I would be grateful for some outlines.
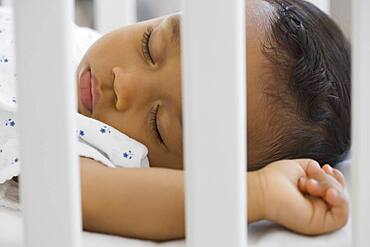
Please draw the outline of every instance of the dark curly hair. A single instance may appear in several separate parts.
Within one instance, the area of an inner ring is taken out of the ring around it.
[[[350,149],[351,133],[351,52],[349,43],[340,29],[331,18],[311,3],[301,0],[264,0],[274,7],[274,12],[270,19],[270,28],[267,32],[267,39],[263,42],[262,51],[271,64],[269,80],[265,89],[271,113],[270,124],[272,131],[272,141],[258,164],[253,164],[252,168],[256,169],[276,160],[291,158],[311,158],[316,160],[322,165],[328,163],[333,165],[342,160]]]

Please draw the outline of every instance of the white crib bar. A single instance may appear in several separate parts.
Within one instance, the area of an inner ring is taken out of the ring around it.
[[[370,20],[370,1],[366,0],[355,0],[353,3],[353,67],[353,93],[352,97],[353,101],[353,143],[352,150],[353,154],[352,177],[351,181],[352,185],[352,193],[353,237],[353,246],[370,246],[370,236],[369,232],[370,226],[370,214],[369,216],[370,200],[369,180],[370,168],[369,164],[370,158],[370,101],[370,79],[369,72],[370,66],[369,62],[370,52],[370,30],[369,26]]]
[[[79,170],[75,149],[76,141],[74,116],[76,110],[75,79],[73,75],[71,60],[71,43],[73,7],[73,0],[16,0],[15,7],[17,58],[19,117],[21,152],[20,160],[22,164],[21,185],[21,200],[23,209],[24,225],[24,239],[26,247],[75,247],[80,245],[81,229]]]
[[[106,33],[120,27],[128,25],[134,23],[136,20],[136,0],[94,0],[94,23],[95,29],[102,33]]]
[[[203,247],[207,246],[218,247],[232,246],[237,247],[246,246],[246,113],[245,40],[245,11],[244,0],[225,1],[221,0],[183,0],[182,35],[183,55],[183,90],[186,192],[186,225],[187,246],[196,247]]]

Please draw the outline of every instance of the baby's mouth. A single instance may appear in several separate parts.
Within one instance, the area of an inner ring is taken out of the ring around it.
[[[91,73],[91,69],[89,68],[83,72],[80,76],[79,81],[79,85],[80,99],[82,104],[85,108],[87,110],[91,113],[92,113],[92,102],[93,102],[92,88],[91,77],[92,79]]]
[[[80,76],[79,81],[79,85],[80,99],[82,104],[85,108],[87,110],[91,113],[93,113],[93,111],[100,97],[100,94],[97,88],[98,88],[99,83],[94,76],[92,72],[90,67],[88,67]]]
[[[101,95],[99,91],[99,87],[100,83],[91,71],[91,69],[90,68],[91,85],[92,104],[92,110],[94,110],[99,100]]]

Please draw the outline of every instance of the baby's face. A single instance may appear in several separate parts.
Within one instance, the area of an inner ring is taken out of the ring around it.
[[[181,64],[180,53],[180,36],[179,15],[171,15],[139,23],[119,29],[103,36],[87,51],[80,64],[77,72],[78,108],[80,113],[106,123],[110,125],[147,146],[149,154],[150,165],[154,167],[164,167],[181,169],[183,165],[182,150]],[[261,75],[262,57],[259,47],[258,25],[253,25],[247,28],[248,44],[248,122],[249,126],[248,131],[258,127],[263,130],[263,113],[261,109],[261,91],[257,80]],[[249,143],[253,142],[254,134],[249,137]],[[90,92],[90,75],[92,79],[92,89]],[[253,150],[249,149],[249,155],[253,155]],[[217,34],[209,39],[217,38]],[[215,53],[215,58],[219,59]]]
[[[77,74],[78,90],[79,99],[78,104],[79,112],[85,115],[109,124],[129,136],[146,145],[149,151],[149,158],[151,166],[182,168],[182,138],[181,103],[181,91],[179,21],[179,15],[173,15],[143,22],[119,29],[104,36],[95,43],[86,53],[79,66]],[[90,82],[88,70],[91,72],[93,92],[92,97],[88,88],[84,90],[84,82]]]

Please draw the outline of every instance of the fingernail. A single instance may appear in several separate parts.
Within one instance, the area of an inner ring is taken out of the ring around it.
[[[329,164],[325,164],[324,167],[327,167],[325,169],[327,173],[331,173],[332,174],[333,173],[333,169]]]
[[[333,173],[333,169],[329,164],[328,166],[328,171],[329,173]]]

